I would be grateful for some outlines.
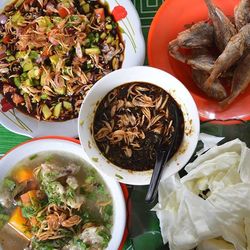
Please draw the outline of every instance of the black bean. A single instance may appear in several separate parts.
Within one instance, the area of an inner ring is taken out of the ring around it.
[[[116,36],[117,32],[117,30],[115,29],[113,29],[109,32],[114,36]]]

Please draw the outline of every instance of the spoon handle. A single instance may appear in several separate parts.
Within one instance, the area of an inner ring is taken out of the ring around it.
[[[172,146],[174,143],[172,142],[170,147],[168,151],[162,150],[161,150],[157,153],[155,166],[153,172],[151,180],[149,186],[147,194],[145,200],[146,202],[151,203],[154,201],[158,190],[158,186],[161,178],[162,171],[166,162],[167,162],[169,157],[172,150]]]
[[[156,152],[156,161],[152,175],[150,183],[147,194],[145,200],[147,203],[151,203],[155,200],[157,192],[158,192],[158,187],[162,172],[164,166],[169,159],[170,156],[174,147],[177,136],[178,130],[178,125],[179,127],[178,120],[178,115],[176,109],[174,111],[174,117],[173,117],[175,128],[174,134],[171,142],[169,146],[168,150],[160,150]]]
[[[160,179],[163,168],[163,167],[169,156],[171,149],[167,152],[161,149],[157,154],[156,163],[154,168],[152,176],[148,190],[145,200],[146,202],[151,203],[155,200]]]

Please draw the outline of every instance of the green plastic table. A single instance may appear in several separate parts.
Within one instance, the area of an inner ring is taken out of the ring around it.
[[[150,210],[156,204],[146,204],[144,200],[147,190],[147,186],[128,186],[129,196],[128,198],[127,205],[128,218],[127,225],[128,234],[124,245],[122,249],[125,250],[152,250],[169,249],[162,241],[158,220],[155,213]],[[227,141],[238,138],[246,142],[249,147],[250,145],[250,122],[238,121],[225,121],[222,123],[218,121],[210,121],[201,124],[201,132],[217,136],[222,136],[226,138],[222,141]],[[147,40],[148,31],[152,20],[158,8],[162,4],[163,0],[132,0],[141,18],[142,28],[145,39],[146,42]],[[10,132],[0,125],[0,156],[4,155],[8,150],[22,142],[29,140],[30,138],[18,135]],[[202,146],[199,142],[198,147]],[[144,63],[147,64],[147,59]]]

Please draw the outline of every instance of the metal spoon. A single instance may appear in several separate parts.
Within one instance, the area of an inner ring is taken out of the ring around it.
[[[0,248],[1,250],[5,250],[9,249],[16,250],[25,249],[29,244],[30,240],[23,234],[16,230],[13,226],[8,223],[6,223],[2,229],[0,231]]]
[[[175,128],[171,142],[169,145],[168,149],[165,148],[163,144],[163,138],[161,138],[158,149],[156,153],[156,161],[151,179],[147,194],[145,200],[148,203],[152,203],[155,199],[156,195],[158,191],[158,187],[162,172],[163,169],[166,163],[169,159],[174,148],[175,143],[176,141],[179,123],[178,116],[176,108],[174,109],[173,124],[175,124]]]

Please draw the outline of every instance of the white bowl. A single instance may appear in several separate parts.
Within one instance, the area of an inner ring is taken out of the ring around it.
[[[142,32],[141,27],[140,19],[138,14],[132,2],[127,0],[99,0],[103,3],[108,3],[109,7],[111,11],[118,5],[123,6],[127,12],[127,16],[123,19],[118,22],[121,29],[123,31],[122,36],[125,46],[125,54],[124,61],[122,65],[122,68],[132,67],[138,65],[143,65],[145,57],[145,43]],[[15,109],[16,117],[10,112],[4,113],[0,112],[0,123],[9,130],[13,132],[31,137],[45,136],[50,135],[58,135],[72,137],[77,137],[77,118],[63,122],[56,122],[40,121],[17,110]],[[0,12],[7,4],[13,2],[10,0],[0,0]],[[27,127],[26,129],[20,125],[20,119]],[[2,97],[0,94],[0,101]],[[1,110],[1,104],[0,107]]]
[[[185,128],[184,137],[179,149],[167,164],[167,168],[164,169],[163,178],[166,178],[178,172],[188,161],[192,155],[197,145],[200,127],[199,118],[197,108],[193,99],[189,92],[181,82],[171,75],[161,70],[154,68],[143,66],[139,66],[126,69],[121,69],[111,73],[97,82],[87,95],[81,107],[78,124],[78,128],[79,136],[83,150],[96,168],[109,176],[114,178],[123,183],[135,185],[146,185],[150,183],[152,172],[152,170],[146,171],[134,171],[122,169],[109,162],[99,150],[89,129],[93,126],[93,121],[96,109],[98,105],[105,95],[113,89],[125,83],[138,81],[152,83],[166,90],[177,102],[180,106],[184,116]]]
[[[5,156],[1,158],[0,163],[0,183],[17,163],[26,158],[38,153],[46,151],[55,151],[63,153],[70,153],[76,156],[82,158],[91,168],[92,166],[86,159],[83,155],[81,146],[77,143],[78,141],[72,139],[61,137],[46,137],[34,139],[20,145],[8,152]],[[123,237],[126,221],[126,211],[124,198],[123,193],[120,186],[117,182],[110,178],[104,175],[99,172],[99,173],[106,184],[111,194],[113,200],[114,222],[112,230],[112,237],[107,249],[111,250],[118,249]]]

